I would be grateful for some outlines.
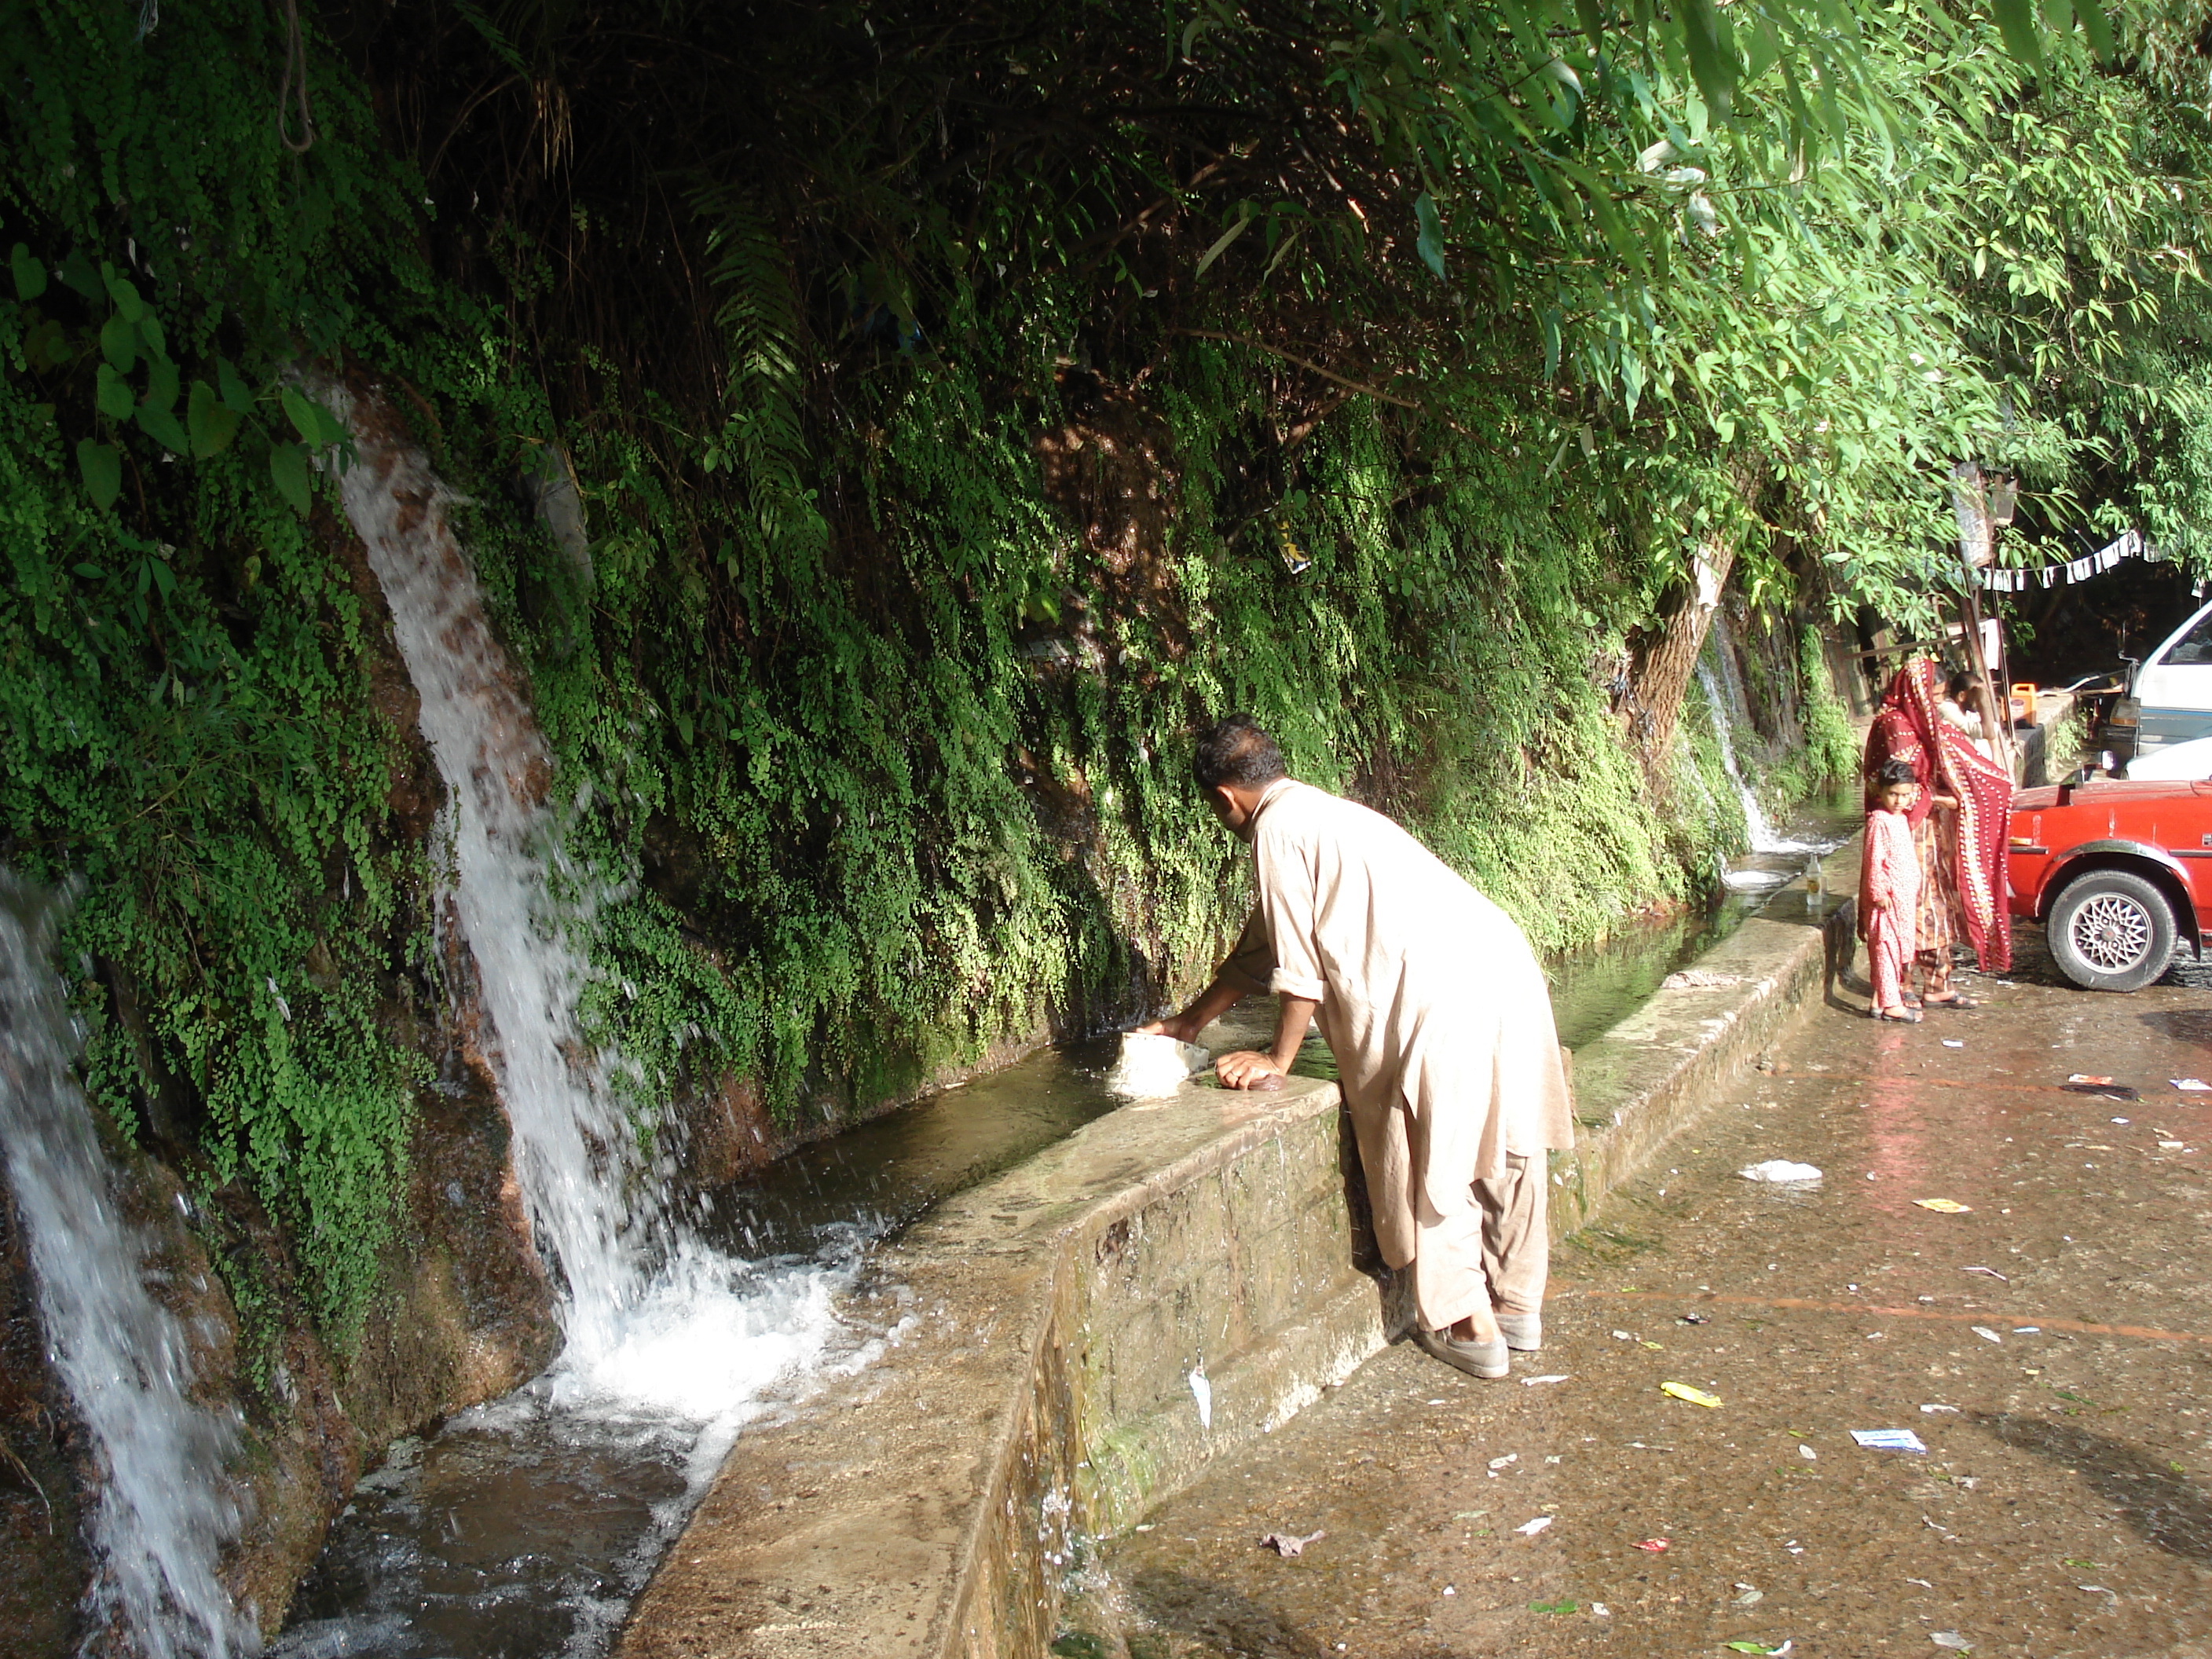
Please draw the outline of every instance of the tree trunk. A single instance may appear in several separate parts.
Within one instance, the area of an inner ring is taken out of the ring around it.
[[[1656,780],[1667,776],[1679,717],[1711,620],[1718,608],[1743,530],[1734,524],[1707,534],[1693,555],[1689,583],[1657,629],[1636,649],[1630,670],[1626,703],[1631,714],[1631,735],[1639,749],[1647,773]],[[1747,507],[1755,495],[1760,474],[1749,464],[1740,459],[1731,467],[1731,480],[1736,497]]]
[[[1638,648],[1631,668],[1628,702],[1632,713],[1632,732],[1648,771],[1656,778],[1665,774],[1681,710],[1711,622],[1735,560],[1736,538],[1733,535],[1702,543],[1693,560],[1692,581],[1655,635]]]

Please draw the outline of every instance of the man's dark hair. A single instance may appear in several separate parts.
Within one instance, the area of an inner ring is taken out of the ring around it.
[[[1916,772],[1911,762],[1901,757],[1892,757],[1882,763],[1877,770],[1875,780],[1877,788],[1882,788],[1900,784],[1914,784],[1917,782]]]
[[[1194,777],[1202,789],[1227,785],[1254,788],[1287,775],[1278,744],[1247,714],[1232,714],[1199,732],[1193,763]]]

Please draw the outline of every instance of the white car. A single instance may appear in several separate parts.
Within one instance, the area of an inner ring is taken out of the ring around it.
[[[2153,755],[2212,733],[2212,603],[2208,603],[2189,617],[2136,668],[2128,692],[2109,724],[2136,726],[2134,751],[2139,756]],[[2130,769],[2130,777],[2148,775]]]
[[[2198,781],[2212,779],[2212,735],[2170,744],[2136,756],[2124,769],[2128,781]]]

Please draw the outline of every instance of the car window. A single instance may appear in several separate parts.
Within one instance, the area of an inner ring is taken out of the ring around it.
[[[2163,659],[2163,665],[2178,666],[2197,666],[2212,665],[2212,613],[2208,613],[2180,640],[2174,645]]]

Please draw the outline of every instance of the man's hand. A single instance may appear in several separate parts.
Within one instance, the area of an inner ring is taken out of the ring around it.
[[[1280,1086],[1279,1080],[1285,1073],[1271,1056],[1251,1051],[1236,1051],[1218,1058],[1216,1066],[1217,1076],[1223,1087],[1237,1090],[1268,1089]]]

